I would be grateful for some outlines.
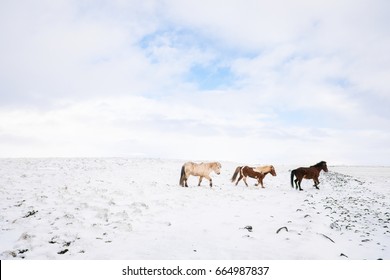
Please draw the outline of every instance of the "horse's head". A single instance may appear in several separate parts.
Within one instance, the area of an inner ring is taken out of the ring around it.
[[[271,165],[270,168],[270,172],[272,176],[276,176],[277,175],[275,170],[274,166]]]
[[[328,172],[327,163],[324,161],[322,161],[321,164],[322,170],[325,170],[323,171]]]
[[[212,168],[215,173],[219,175],[221,173],[220,168],[221,170],[221,164],[218,162],[214,162],[212,166]]]

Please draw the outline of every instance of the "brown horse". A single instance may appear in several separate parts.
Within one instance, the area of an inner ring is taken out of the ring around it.
[[[199,164],[192,162],[187,162],[182,166],[181,173],[180,182],[179,182],[182,187],[188,187],[187,181],[190,175],[197,176],[199,176],[199,181],[198,185],[199,187],[201,183],[203,178],[204,178],[208,179],[210,183],[210,187],[212,187],[212,179],[209,174],[213,171],[217,174],[219,175],[220,174],[221,164],[218,162],[201,163]]]
[[[269,173],[271,173],[272,176],[276,176],[276,172],[274,166],[272,165],[269,165],[265,166],[255,167],[254,170],[258,172],[264,173],[265,175]]]
[[[319,175],[321,170],[328,172],[328,170],[327,165],[325,161],[321,161],[315,165],[308,167],[301,167],[291,171],[291,184],[293,188],[294,186],[294,182],[295,182],[296,189],[303,190],[301,187],[301,183],[302,179],[313,179],[315,188],[318,189],[319,179],[318,181]],[[294,176],[297,178],[294,180]]]
[[[263,180],[265,176],[269,173],[271,173],[271,175],[276,176],[276,172],[274,167],[271,164],[270,166],[256,167],[256,168],[245,166],[241,166],[237,167],[232,177],[231,181],[234,182],[236,179],[238,174],[240,174],[240,176],[237,181],[235,185],[237,185],[240,180],[243,179],[243,180],[247,187],[248,187],[246,180],[247,177],[253,178],[258,180],[258,183],[255,185],[261,184],[262,188],[265,188],[263,184]]]

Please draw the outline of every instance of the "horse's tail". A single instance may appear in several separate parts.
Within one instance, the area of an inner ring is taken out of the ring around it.
[[[294,187],[294,180],[295,170],[292,170],[291,173],[291,185],[293,189]]]
[[[183,165],[181,169],[181,174],[179,184],[183,187],[184,187],[185,173],[185,166]]]
[[[236,179],[238,174],[239,174],[240,170],[241,170],[241,166],[238,166],[235,170],[235,171],[231,179],[232,182],[235,182]]]

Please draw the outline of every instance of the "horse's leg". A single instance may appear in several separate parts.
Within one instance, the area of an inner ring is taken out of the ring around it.
[[[262,188],[265,188],[263,184],[263,182],[262,178],[259,178],[259,183],[261,184]]]
[[[243,180],[247,187],[248,187],[248,185],[246,181],[247,176],[246,178],[244,175]]]
[[[188,184],[187,183],[188,177],[186,176],[184,180],[185,184],[185,188],[186,186],[188,189]]]
[[[302,179],[301,179],[298,181],[299,185],[299,190],[302,191],[304,190],[302,189],[301,186]]]
[[[314,187],[319,190],[318,183],[319,185],[319,181],[317,176],[316,178],[313,179],[314,183]]]
[[[297,178],[294,180],[296,189],[300,188],[298,187],[298,183],[299,179]]]
[[[212,187],[212,178],[208,175],[206,175],[205,178],[209,180],[210,184],[210,187]]]
[[[243,177],[243,176],[241,173],[235,185],[237,186],[239,182]]]
[[[203,178],[202,176],[199,176],[199,181],[198,186],[200,186]]]

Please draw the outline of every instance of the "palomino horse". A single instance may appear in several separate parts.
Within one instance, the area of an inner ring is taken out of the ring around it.
[[[217,174],[219,175],[220,174],[221,164],[218,162],[201,163],[199,164],[192,162],[188,162],[183,165],[181,170],[180,185],[183,187],[188,187],[187,181],[190,175],[197,176],[199,176],[199,182],[198,187],[201,183],[203,178],[204,178],[208,179],[210,183],[210,187],[212,187],[212,179],[209,174],[213,171]]]
[[[231,180],[233,183],[236,179],[238,174],[240,174],[240,176],[237,181],[236,186],[240,180],[243,179],[243,180],[247,187],[248,187],[246,180],[247,176],[258,180],[258,184],[256,184],[257,187],[260,183],[263,189],[264,188],[265,188],[263,184],[263,180],[265,176],[269,173],[271,173],[271,175],[276,176],[276,172],[274,167],[271,165],[268,166],[258,167],[255,168],[246,166],[241,166],[237,167],[235,171]]]
[[[295,182],[296,189],[303,190],[301,187],[301,182],[303,178],[306,179],[313,179],[315,188],[318,189],[319,179],[318,181],[319,175],[321,170],[328,172],[328,170],[327,165],[325,161],[321,161],[315,165],[308,167],[301,167],[291,171],[291,184],[293,188],[294,186],[294,182]],[[294,176],[297,178],[294,180]]]

